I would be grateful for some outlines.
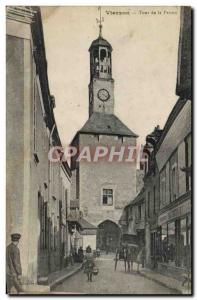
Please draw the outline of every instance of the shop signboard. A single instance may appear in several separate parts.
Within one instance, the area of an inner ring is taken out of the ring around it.
[[[158,225],[160,225],[164,224],[173,219],[176,218],[180,217],[190,212],[191,210],[191,200],[189,200],[177,206],[166,212],[162,214],[158,217]]]

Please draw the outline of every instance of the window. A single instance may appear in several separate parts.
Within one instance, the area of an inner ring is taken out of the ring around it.
[[[141,220],[141,205],[139,205],[138,208],[138,219]]]
[[[65,189],[65,209],[66,219],[68,216],[68,191],[69,190]]]
[[[58,237],[57,234],[58,234],[57,230],[57,226],[54,226],[54,236],[53,234],[54,240],[54,250],[57,250],[57,241]]]
[[[37,152],[37,135],[36,137],[37,133],[37,103],[36,103],[38,96],[38,91],[37,87],[36,74],[33,81],[33,148],[34,152]]]
[[[99,61],[98,56],[99,56],[98,51],[96,48],[94,51],[93,57],[94,55],[94,63],[97,64],[98,64]]]
[[[166,201],[165,196],[165,178],[162,178],[161,185],[161,201],[162,205],[165,205],[165,201],[166,203],[165,199]]]
[[[103,68],[103,72],[106,73],[107,73],[107,66],[104,65]]]
[[[112,206],[113,204],[113,190],[111,189],[103,189],[103,191],[102,204],[106,206]]]
[[[178,196],[178,153],[177,148],[172,155],[169,162],[169,166],[170,170],[169,174],[170,184],[170,202],[172,202],[176,200]]]
[[[106,58],[107,54],[106,56],[106,50],[105,49],[101,49],[100,54],[100,59],[102,63]]]
[[[155,216],[156,212],[156,194],[155,185],[153,188],[153,213]]]
[[[156,248],[155,250],[156,246],[155,248],[156,244],[156,233],[154,232],[152,233],[151,234],[151,257],[154,257],[156,253],[155,252]]]
[[[145,159],[144,164],[144,171],[146,175],[148,171],[148,155],[145,154],[144,157],[144,161]]]
[[[171,201],[172,201],[176,200],[177,196],[177,167],[175,166],[173,166],[171,173]]]
[[[150,216],[150,192],[148,192],[148,196],[147,205],[147,215],[149,219]]]
[[[131,205],[129,208],[129,219],[130,221],[133,217],[133,207]]]
[[[48,241],[48,226],[47,209],[47,202],[44,202],[44,199],[40,193],[39,191],[38,193],[38,203],[39,211],[40,229],[40,249],[47,249]]]
[[[186,189],[187,191],[191,190],[191,170],[189,170],[191,167],[191,133],[185,140],[185,153],[186,169],[185,171],[186,175]]]

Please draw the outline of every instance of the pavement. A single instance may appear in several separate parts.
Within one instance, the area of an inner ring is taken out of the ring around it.
[[[56,288],[54,287],[70,277],[78,272],[82,268],[82,264],[80,263],[75,263],[75,264],[68,267],[60,271],[55,272],[50,274],[48,278],[48,283],[50,287],[50,290],[54,288]]]
[[[137,267],[134,263],[134,270],[129,273],[124,271],[124,263],[119,260],[116,271],[114,269],[114,255],[108,255],[103,255],[97,259],[96,264],[99,269],[99,274],[93,277],[93,282],[87,282],[87,277],[83,270],[79,270],[75,272],[70,276],[58,282],[58,278],[56,281],[56,284],[52,286],[51,290],[51,294],[83,294],[81,295],[90,294],[94,295],[105,294],[144,295],[149,295],[153,294],[162,295],[180,294],[180,290],[174,289],[174,285],[170,288],[162,283],[158,282],[152,278],[148,278],[148,270],[142,274],[142,271],[140,270],[141,273],[137,273],[136,268]]]
[[[186,283],[183,287],[182,285],[182,281],[176,279],[170,276],[164,275],[158,272],[155,272],[149,269],[142,269],[141,267],[140,271],[140,275],[145,277],[146,278],[155,282],[158,283],[163,286],[174,290],[176,292],[174,293],[183,294],[187,294],[191,295],[191,286]]]
[[[53,289],[59,284],[78,272],[82,267],[82,264],[76,263],[73,265],[71,265],[66,268],[52,273],[47,277],[45,277],[39,278],[39,280],[38,284],[27,284],[22,286],[22,287],[24,291],[23,295],[24,294],[32,295],[37,294],[42,294],[44,295],[49,294],[52,289]],[[12,294],[16,294],[15,292]]]

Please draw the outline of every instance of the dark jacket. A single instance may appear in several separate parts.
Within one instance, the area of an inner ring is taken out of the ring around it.
[[[13,276],[17,276],[22,275],[22,271],[20,257],[20,252],[18,247],[12,243],[11,244],[7,246],[6,251],[6,273],[9,275]]]

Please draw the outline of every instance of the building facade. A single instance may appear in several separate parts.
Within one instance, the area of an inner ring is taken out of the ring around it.
[[[141,190],[133,200],[125,207],[122,215],[119,222],[121,226],[122,236],[122,242],[125,243],[132,244],[136,245],[141,248],[145,245],[145,191],[143,187]]]
[[[192,228],[191,224],[192,214],[191,192],[192,188],[192,120],[192,82],[191,63],[192,52],[191,47],[192,27],[192,12],[190,7],[182,7],[181,11],[179,47],[178,57],[176,93],[179,98],[168,118],[161,137],[158,143],[156,153],[156,159],[158,167],[160,179],[160,210],[158,216],[158,223],[161,233],[161,246],[162,260],[157,266],[163,270],[169,269],[172,274],[186,269],[191,272],[191,240],[192,236],[191,232]]]
[[[112,77],[112,47],[102,36],[102,32],[97,39],[93,41],[89,50],[90,54],[90,73],[89,96],[89,118],[85,125],[77,132],[71,144],[86,153],[86,159],[79,160],[76,156],[72,158],[71,167],[73,175],[72,182],[72,191],[71,196],[73,201],[77,201],[77,207],[88,221],[98,228],[97,233],[97,246],[101,249],[105,249],[109,243],[113,250],[116,248],[120,238],[120,229],[118,223],[124,207],[136,194],[136,162],[123,162],[120,156],[122,156],[121,148],[135,147],[137,135],[124,125],[114,114],[114,81]],[[109,152],[113,150],[112,157]],[[89,154],[87,160],[87,153]]]
[[[6,76],[7,82],[7,113],[6,117],[7,127],[7,199],[6,203],[7,215],[7,244],[10,244],[10,234],[16,232],[22,235],[19,245],[21,256],[23,283],[28,285],[35,284],[47,277],[49,273],[61,268],[63,259],[68,253],[66,221],[66,211],[69,207],[71,172],[67,164],[59,162],[55,164],[48,159],[48,153],[51,147],[57,145],[61,147],[61,143],[55,121],[53,112],[55,101],[49,90],[47,74],[47,67],[40,10],[36,7],[21,7],[9,6],[7,10],[7,57],[7,72]]]
[[[160,202],[159,179],[159,174],[155,156],[156,146],[159,139],[163,131],[157,126],[151,134],[147,135],[146,139],[146,143],[143,150],[145,160],[142,164],[144,171],[145,209],[145,254],[146,252],[145,260],[146,266],[152,268],[156,267],[157,256],[159,256],[158,249],[158,245],[160,241],[160,232],[158,232],[158,214]]]
[[[181,26],[179,44],[177,82],[176,93],[179,98],[175,104],[162,131],[157,125],[152,133],[147,136],[143,157],[146,160],[142,163],[140,168],[144,170],[144,182],[143,193],[141,192],[130,205],[126,207],[123,213],[123,221],[126,219],[123,229],[129,231],[133,225],[133,220],[134,216],[129,217],[130,211],[129,207],[139,200],[139,196],[142,194],[145,200],[144,223],[145,235],[145,250],[146,255],[145,260],[146,266],[150,268],[156,268],[160,271],[179,278],[186,272],[191,272],[191,232],[192,228],[191,224],[192,214],[191,195],[192,185],[192,131],[191,125],[192,115],[192,103],[191,99],[192,95],[191,74],[191,7],[183,7],[181,10]]]
[[[160,183],[160,208],[158,216],[158,225],[161,231],[161,244],[162,260],[160,267],[164,264],[173,270],[173,267],[190,268],[191,266],[191,174],[187,172],[188,168],[191,168],[191,100],[187,100],[179,99],[176,104],[164,128],[163,134],[158,145],[158,150],[156,154],[156,158],[159,171]]]

